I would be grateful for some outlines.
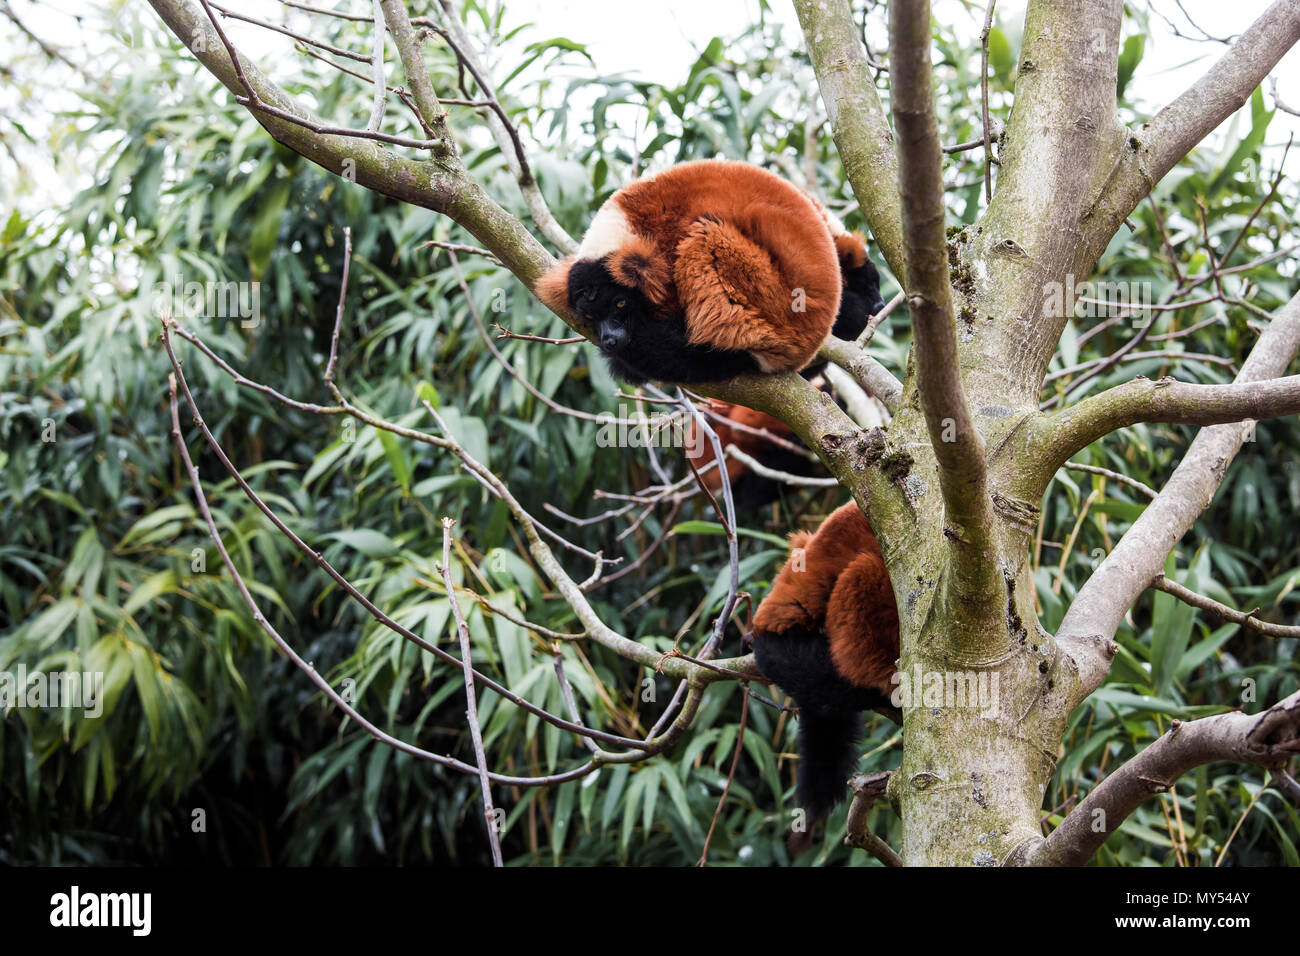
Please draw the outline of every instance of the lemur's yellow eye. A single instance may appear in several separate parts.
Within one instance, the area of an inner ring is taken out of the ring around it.
[[[626,304],[626,299],[620,297],[615,304],[616,308],[620,309],[625,308]]]

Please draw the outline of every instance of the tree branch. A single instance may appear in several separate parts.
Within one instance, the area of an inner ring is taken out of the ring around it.
[[[1242,612],[1189,589],[1177,582],[1159,574],[1151,583],[1151,588],[1171,595],[1193,607],[1203,610],[1223,620],[1239,624],[1244,628],[1269,637],[1290,638],[1300,637],[1300,626],[1289,626],[1275,624],[1261,620],[1254,616],[1260,611],[1258,607],[1248,612]]]
[[[468,625],[460,608],[451,577],[450,562],[451,529],[455,519],[442,517],[443,539],[441,574],[448,600],[454,613],[455,627],[460,648],[466,700],[466,716],[470,729],[482,795],[484,816],[494,868],[504,866],[492,796],[488,762],[484,747],[474,684],[470,636]]]
[[[830,360],[852,375],[862,387],[881,402],[891,414],[896,414],[902,397],[903,384],[880,362],[868,354],[866,349],[830,336],[820,351],[820,357]]]
[[[577,249],[577,244],[554,217],[536,181],[520,144],[517,131],[513,128],[499,103],[498,95],[478,56],[468,32],[461,20],[456,0],[438,0],[445,16],[442,20],[445,29],[455,41],[457,56],[463,58],[473,74],[482,96],[490,104],[485,120],[507,166],[517,182],[532,219],[544,236],[567,255]]]
[[[870,66],[847,0],[793,0],[841,161],[878,248],[896,277],[904,274],[901,207],[897,187],[898,177],[894,141],[871,75]]]
[[[466,172],[455,155],[454,144],[440,109],[429,121],[436,135],[447,140],[447,153],[429,162],[405,158],[383,149],[377,142],[336,135],[315,134],[301,124],[254,109],[251,114],[278,142],[328,170],[379,193],[448,215],[469,231],[510,270],[529,286],[555,263],[551,255],[517,219],[494,202]],[[247,95],[240,74],[264,104],[315,124],[325,124],[269,79],[246,56],[240,55],[238,71],[212,23],[195,0],[148,0],[172,33],[185,42],[197,60],[237,97]],[[420,100],[418,76],[408,76]],[[398,25],[389,20],[401,52]]]
[[[1300,375],[1261,377],[1246,374],[1249,363],[1231,384],[1213,385],[1185,383],[1166,377],[1155,381],[1142,377],[1112,388],[1037,420],[1034,424],[1035,441],[1046,441],[1039,448],[1054,470],[1075,453],[1116,430],[1142,422],[1209,426],[1250,420],[1255,421],[1300,413]],[[1273,326],[1296,321],[1300,314],[1300,293],[1279,311]],[[1250,353],[1257,371],[1265,357],[1263,336]],[[1279,375],[1286,371],[1295,348],[1276,363]]]
[[[383,29],[385,23],[392,36],[396,47],[422,123],[454,144],[451,132],[446,122],[446,115],[431,84],[420,46],[418,36],[412,25],[404,4],[399,0],[380,0],[382,20],[377,19],[373,26],[377,31]]]
[[[1116,649],[1114,634],[1125,613],[1163,568],[1167,555],[1210,504],[1230,464],[1246,438],[1247,427],[1238,422],[1203,427],[1157,498],[1151,503],[1078,592],[1055,636],[1077,681],[1070,693],[1071,706],[1076,706],[1103,682]],[[1238,383],[1266,380],[1281,375],[1300,347],[1300,294],[1284,306],[1258,340],[1237,378]]]
[[[905,865],[900,855],[868,827],[869,813],[877,799],[884,796],[891,771],[868,775],[856,775],[848,781],[855,793],[847,814],[845,844],[851,847],[864,850],[881,862],[885,867],[901,867]]]
[[[1175,720],[1167,733],[1095,786],[1092,791],[1049,837],[1031,846],[1023,846],[1010,862],[1038,866],[1075,866],[1084,864],[1137,807],[1155,794],[1169,791],[1181,775],[1196,767],[1218,760],[1228,760],[1280,770],[1300,748],[1300,691],[1257,715],[1234,712],[1186,722]]]
[[[942,182],[942,154],[935,113],[931,72],[930,7],[928,0],[893,0],[890,5],[891,86],[895,124],[898,134],[899,184],[903,200],[904,258],[914,341],[916,385],[939,470],[939,481],[946,510],[947,534],[954,573],[946,579],[962,602],[989,598],[971,607],[1000,607],[1002,582],[988,556],[994,553],[992,504],[988,491],[984,440],[972,421],[962,380],[951,294]]]
[[[1123,0],[1030,0],[1025,15],[1012,109],[1000,149],[997,188],[977,229],[966,232],[957,247],[959,268],[969,277],[961,306],[988,318],[963,351],[979,352],[967,364],[984,388],[1011,397],[1036,395],[1066,322],[1066,315],[1045,314],[1045,290],[1069,277],[1090,275],[1099,254],[1088,247],[1087,211],[1115,166],[1126,138],[1116,108],[1116,81]]]
[[[911,511],[903,491],[877,467],[885,452],[885,437],[880,429],[868,431],[861,428],[827,396],[797,374],[784,373],[776,375],[748,375],[694,390],[701,394],[769,414],[786,424],[809,448],[814,450],[830,472],[854,497],[867,516],[887,556],[891,545],[900,541],[912,525]]]
[[[1052,416],[1048,427],[1055,427],[1054,447],[1071,448],[1070,455],[1118,429],[1142,422],[1207,426],[1249,420],[1261,420],[1300,413],[1300,374],[1270,380],[1216,385],[1183,383],[1168,377],[1153,381],[1142,376],[1103,392]]]
[[[1101,224],[1094,246],[1102,249],[1132,210],[1171,169],[1201,141],[1244,104],[1278,62],[1300,38],[1300,4],[1292,0],[1276,0],[1200,79],[1164,108],[1131,139],[1120,168],[1096,202],[1095,211],[1100,214]]]

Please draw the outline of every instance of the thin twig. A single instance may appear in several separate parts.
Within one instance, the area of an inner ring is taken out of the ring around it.
[[[750,693],[748,683],[741,684],[743,694],[742,711],[730,769],[726,782],[718,801],[697,865],[702,867],[706,865],[709,848],[712,836],[736,773],[743,746],[747,723],[750,699]]]
[[[466,699],[466,717],[469,724],[481,789],[485,822],[494,866],[499,868],[504,866],[497,828],[496,813],[493,806],[489,773],[479,720],[474,686],[470,639],[468,625],[461,611],[452,582],[450,569],[451,528],[455,520],[444,516],[441,521],[443,533],[442,577],[455,620],[460,647]]]
[[[1193,591],[1161,574],[1153,578],[1150,587],[1168,594],[1192,606],[1206,611],[1223,620],[1238,624],[1245,628],[1269,637],[1286,638],[1300,637],[1300,626],[1279,625],[1260,620],[1255,616],[1262,610],[1258,607],[1246,612],[1240,611]]]
[[[981,36],[982,57],[981,62],[981,95],[982,135],[984,155],[984,178],[986,201],[991,201],[991,173],[992,157],[988,97],[989,37],[991,30],[996,0],[989,0]]]
[[[1066,462],[1065,468],[1099,475],[1127,485],[1136,489],[1151,499],[1155,499],[1159,495],[1154,489],[1142,482],[1127,475],[1097,466],[1073,462]]]

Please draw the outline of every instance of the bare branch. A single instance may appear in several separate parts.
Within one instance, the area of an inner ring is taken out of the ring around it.
[[[441,572],[447,596],[453,612],[460,647],[466,700],[466,716],[471,732],[483,803],[485,825],[487,829],[494,867],[503,867],[503,861],[491,792],[491,785],[477,709],[469,630],[459,604],[451,578],[450,561],[451,528],[455,521],[448,517],[442,517],[443,547]]]
[[[1199,80],[1164,108],[1131,139],[1122,167],[1097,200],[1097,211],[1103,213],[1104,225],[1097,237],[1102,247],[1123,220],[1163,177],[1200,142],[1245,103],[1279,61],[1300,38],[1300,5],[1293,0],[1276,0]]]
[[[372,0],[374,21],[373,42],[371,58],[372,80],[374,87],[371,113],[366,129],[372,132],[378,131],[383,121],[386,105],[386,85],[384,63],[384,41],[387,28],[380,0]]]
[[[902,398],[903,384],[883,365],[863,349],[853,344],[830,336],[819,352],[819,357],[830,360],[850,374],[870,394],[881,401],[891,414],[896,414]]]
[[[1300,637],[1300,626],[1289,626],[1275,624],[1258,619],[1255,615],[1260,612],[1258,607],[1248,612],[1242,612],[1191,590],[1161,574],[1150,583],[1152,588],[1169,594],[1192,606],[1206,611],[1223,620],[1239,624],[1244,628],[1269,637],[1288,638]]]
[[[1241,381],[1220,385],[1183,383],[1168,377],[1153,381],[1140,377],[1089,398],[1049,417],[1055,432],[1053,452],[1066,447],[1072,448],[1071,454],[1118,429],[1142,422],[1201,425],[1212,425],[1251,420],[1255,421],[1300,413],[1300,374],[1261,381]]]
[[[322,127],[326,126],[270,80],[246,57],[233,58],[226,41],[195,0],[148,0],[173,34],[185,42],[198,60],[232,93],[245,98],[251,87],[258,101],[274,110],[254,110],[252,115],[277,141],[323,167],[382,194],[451,216],[529,286],[555,263],[553,258],[518,219],[497,205],[464,170],[455,156],[454,143],[441,109],[428,121],[442,145],[434,150],[435,162],[423,162],[398,156],[365,139],[315,133],[301,124],[305,121]],[[419,75],[409,77],[424,111],[431,108],[431,89],[421,93]],[[395,41],[399,25],[389,18]]]
[[[263,29],[288,36],[297,41],[358,62],[371,63],[371,56],[364,54],[360,54],[326,43],[276,24],[230,9],[212,0],[207,0],[204,5],[220,12],[222,16],[245,22]]]
[[[1283,100],[1278,93],[1276,78],[1270,75],[1269,80],[1269,89],[1274,101],[1275,108],[1292,115],[1300,116],[1300,108],[1291,105]]]
[[[903,491],[876,467],[884,453],[883,432],[879,429],[868,431],[861,428],[831,400],[798,374],[779,374],[742,376],[727,383],[696,389],[714,397],[772,415],[785,423],[819,456],[827,468],[854,497],[867,515],[884,549],[893,540],[899,540],[911,526],[910,512]]]
[[[733,444],[728,444],[725,449],[727,456],[741,462],[757,475],[792,486],[829,488],[839,486],[838,480],[831,477],[826,478],[811,476],[797,475],[770,468],[751,456],[742,451]]]
[[[1203,427],[1157,498],[1144,511],[1076,595],[1057,632],[1057,642],[1077,672],[1077,685],[1068,692],[1075,706],[1103,682],[1115,652],[1114,634],[1125,613],[1164,566],[1167,555],[1208,507],[1231,462],[1247,436],[1247,427],[1237,422]],[[1261,336],[1236,379],[1241,384],[1270,379],[1283,373],[1300,346],[1300,294],[1280,310]],[[1076,438],[1054,446],[1051,456],[1038,452],[1058,468],[1065,446],[1075,450]],[[1038,449],[1037,438],[1030,443]]]
[[[847,815],[845,844],[851,847],[865,850],[887,867],[901,867],[905,865],[901,857],[867,826],[868,815],[877,799],[885,795],[890,771],[869,775],[856,775],[848,781],[855,793]]]
[[[854,344],[860,349],[864,349],[874,336],[876,331],[880,325],[906,298],[906,294],[902,289],[883,307],[876,314],[869,317],[867,325]]]
[[[500,103],[490,79],[461,20],[456,0],[439,0],[443,13],[443,35],[472,74],[481,91],[481,102],[487,107],[486,122],[508,167],[518,183],[531,217],[543,235],[565,254],[572,253],[578,245],[553,216],[535,179],[517,131]]]
[[[1150,499],[1154,499],[1159,495],[1156,491],[1144,483],[1129,476],[1107,469],[1080,463],[1070,462],[1063,467],[1070,470],[1077,470],[1102,476],[1134,488]]]
[[[986,201],[991,201],[992,197],[991,171],[992,161],[991,138],[990,134],[991,126],[989,111],[988,96],[989,40],[995,8],[996,0],[989,0],[983,27],[980,37],[982,50],[981,65],[981,101],[982,123],[982,140],[984,159],[984,180]]]
[[[179,373],[179,365],[167,345],[174,372],[169,377],[170,406],[172,422],[171,434],[191,482],[199,509],[220,556],[244,602],[248,607],[255,621],[289,659],[338,707],[375,739],[404,753],[464,773],[477,773],[478,769],[455,759],[424,750],[388,734],[367,719],[332,687],[310,662],[304,660],[278,632],[261,611],[225,547],[211,513],[198,474],[180,430],[177,394],[178,378],[185,389],[187,403],[195,411],[189,391]],[[489,775],[494,782],[520,786],[547,786],[585,776],[599,768],[600,762],[593,758],[572,771],[541,777],[519,777],[496,774]],[[537,709],[539,716],[550,717],[546,712]],[[635,745],[644,746],[641,741],[629,741]],[[444,657],[455,659],[438,649]],[[199,420],[206,436],[210,435]]]
[[[662,664],[662,655],[648,647],[619,634],[607,626],[591,606],[579,585],[568,574],[541,537],[538,524],[529,516],[506,486],[453,439],[446,437],[446,447],[461,460],[462,464],[501,499],[521,526],[535,561],[573,610],[592,640],[609,648],[627,659],[652,668]],[[670,676],[705,683],[717,679],[715,671],[684,661],[671,661],[660,668]],[[721,672],[738,679],[752,668],[752,655],[718,662]],[[450,434],[439,413],[425,400],[424,406],[446,436]]]
[[[1257,715],[1234,712],[1186,722],[1175,720],[1168,732],[1097,785],[1046,840],[1020,847],[1009,862],[1021,865],[1048,866],[1075,866],[1084,864],[1121,825],[1134,810],[1153,795],[1169,791],[1181,775],[1198,766],[1222,759],[1280,770],[1300,748],[1300,693],[1296,693]]]
[[[931,56],[929,0],[894,0],[890,5],[892,107],[898,134],[899,182],[903,199],[904,259],[914,339],[916,386],[939,470],[939,481],[946,510],[949,551],[954,573],[946,579],[953,597],[974,607],[998,608],[1002,582],[989,555],[994,553],[992,504],[988,492],[984,440],[972,420],[962,380],[951,293],[942,182],[942,157],[934,108]]]

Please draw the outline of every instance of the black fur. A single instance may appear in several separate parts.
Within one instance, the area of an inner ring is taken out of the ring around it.
[[[861,267],[843,271],[845,282],[839,310],[831,333],[838,338],[853,342],[865,329],[869,316],[878,312],[884,305],[880,292],[879,274],[869,256]]]
[[[733,500],[737,507],[745,509],[756,509],[779,499],[787,487],[783,482],[760,475],[746,467],[739,478],[732,483]],[[774,445],[760,456],[763,464],[773,469],[790,474],[806,476],[817,475],[819,468],[819,462]],[[791,435],[786,439],[802,445],[797,436]]]
[[[596,342],[614,376],[632,385],[640,385],[652,380],[687,384],[725,380],[746,372],[758,371],[758,365],[748,352],[710,348],[688,342],[684,314],[659,316],[640,291],[617,283],[601,262],[581,261],[574,264],[569,274],[569,298],[579,317],[595,325]]]
[[[755,634],[754,654],[760,671],[775,682],[794,700],[800,711],[799,741],[800,761],[796,793],[799,804],[808,812],[810,825],[823,818],[845,795],[845,782],[856,766],[858,741],[862,730],[861,711],[891,704],[880,692],[852,686],[835,670],[825,634]]]
[[[844,270],[841,262],[844,283],[839,310],[831,333],[834,337],[853,342],[865,329],[869,318],[885,306],[879,290],[879,274],[869,256],[862,267]],[[810,379],[823,372],[828,363],[821,361],[808,366],[801,374],[806,378]]]

